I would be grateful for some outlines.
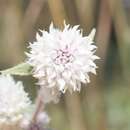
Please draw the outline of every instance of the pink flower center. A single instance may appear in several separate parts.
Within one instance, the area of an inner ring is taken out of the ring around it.
[[[68,63],[71,63],[73,60],[74,59],[72,54],[71,51],[68,46],[65,46],[65,48],[57,50],[56,51],[56,58],[55,56],[54,61],[56,64],[60,64],[64,65]]]

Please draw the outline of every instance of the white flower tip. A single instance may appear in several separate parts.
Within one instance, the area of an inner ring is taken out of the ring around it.
[[[29,127],[30,123],[30,121],[26,119],[22,120],[20,123],[20,127],[23,129],[27,129]]]
[[[39,115],[37,117],[38,124],[39,123],[45,124],[44,125],[49,123],[50,121],[50,119],[48,115],[46,114],[48,113],[43,112],[39,113]]]
[[[38,31],[42,33],[44,31],[42,29],[38,29],[40,30]]]
[[[62,91],[64,93],[65,88],[64,90],[65,86],[65,81],[62,79],[58,79],[58,81],[57,82],[60,87],[60,91]]]
[[[64,18],[63,23],[64,27],[67,27],[65,26],[69,27],[70,25],[71,24],[67,24],[66,20]]]
[[[40,35],[39,33],[36,33],[36,39],[39,40],[41,36]]]
[[[52,21],[49,28],[50,33],[51,31],[52,30],[54,29],[54,25]]]
[[[64,19],[63,24],[64,22],[64,26],[66,26],[66,21]]]
[[[96,30],[97,29],[93,28],[89,35],[89,37],[93,40],[95,36],[96,32]]]

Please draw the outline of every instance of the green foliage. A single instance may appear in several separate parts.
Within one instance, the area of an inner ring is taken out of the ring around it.
[[[16,75],[23,76],[27,76],[32,74],[32,66],[31,66],[27,63],[22,63],[20,64],[19,64],[11,68],[4,70],[0,71],[2,75],[3,74],[7,74]]]

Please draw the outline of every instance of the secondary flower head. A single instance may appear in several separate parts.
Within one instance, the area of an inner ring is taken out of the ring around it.
[[[35,77],[40,80],[39,81],[40,86],[41,86],[53,89],[52,92],[53,94],[53,90],[59,90],[64,93],[67,89],[71,92],[74,91],[80,91],[81,87],[81,83],[89,83],[90,81],[89,77],[89,73],[93,73],[96,74],[96,69],[97,67],[94,61],[99,58],[94,54],[96,50],[97,46],[93,45],[94,41],[93,41],[95,33],[95,29],[93,29],[91,33],[87,36],[82,36],[82,32],[78,27],[80,26],[76,26],[72,27],[69,25],[65,25],[64,29],[60,30],[56,28],[54,28],[53,24],[51,24],[49,30],[49,32],[43,30],[41,35],[37,33],[36,37],[36,41],[34,43],[30,43],[29,47],[31,52],[27,53],[28,58],[27,62],[34,67],[33,71],[34,77]]]
[[[0,126],[3,125],[9,125],[16,124],[22,120],[24,117],[25,119],[25,114],[30,108],[31,102],[29,98],[28,99],[28,94],[24,91],[23,86],[21,81],[20,83],[20,81],[16,83],[13,78],[9,75],[5,76],[4,75],[0,75]]]
[[[20,124],[22,129],[27,130],[31,130],[36,129],[36,128],[36,126],[38,130],[42,130],[41,129],[43,130],[43,126],[45,129],[50,121],[50,119],[47,113],[45,112],[40,112],[37,116],[37,118],[35,124],[31,126],[31,122],[32,124],[31,120],[26,118],[27,119],[22,120],[21,124]],[[34,126],[35,128],[33,128]]]

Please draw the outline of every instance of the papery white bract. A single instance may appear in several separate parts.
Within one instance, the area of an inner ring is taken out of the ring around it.
[[[0,126],[3,125],[11,125],[16,124],[26,116],[26,112],[30,109],[31,102],[29,98],[28,99],[28,94],[25,92],[23,87],[22,82],[15,82],[13,78],[9,75],[5,76],[6,75],[0,75]]]
[[[49,32],[45,31],[41,31],[42,35],[40,35],[37,33],[36,37],[36,41],[32,43],[31,42],[29,46],[31,52],[27,53],[28,58],[27,61],[30,65],[34,67],[33,72],[35,78],[39,79],[39,85],[43,87],[46,87],[51,89],[55,89],[64,93],[67,89],[71,92],[74,91],[80,91],[81,87],[81,82],[84,83],[89,83],[90,81],[89,77],[89,73],[93,73],[96,74],[96,70],[97,66],[94,62],[96,59],[100,59],[94,54],[95,52],[97,47],[92,43],[94,43],[95,29],[93,29],[91,33],[87,36],[83,36],[81,30],[78,29],[79,26],[76,26],[72,27],[69,25],[65,25],[64,29],[62,30],[57,29],[53,27],[53,24],[51,24],[49,30]]]

